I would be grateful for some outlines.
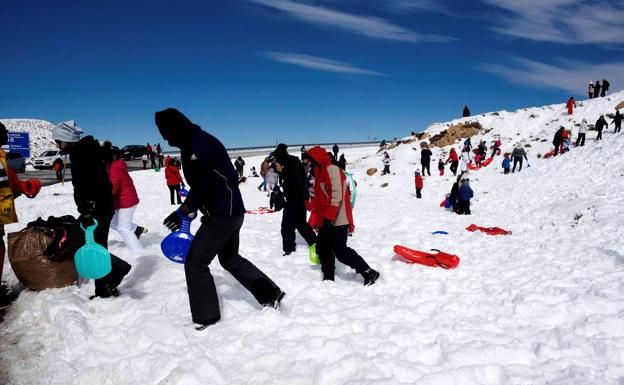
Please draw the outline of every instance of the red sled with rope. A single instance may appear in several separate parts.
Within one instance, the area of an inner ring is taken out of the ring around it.
[[[453,269],[457,267],[460,261],[458,256],[446,253],[436,249],[432,249],[431,251],[421,251],[415,250],[399,245],[394,245],[394,252],[410,262],[433,267],[440,267],[444,269]]]
[[[273,213],[276,211],[267,207],[260,207],[259,209],[255,210],[248,210],[247,209],[246,214],[259,214],[261,215]]]
[[[477,226],[476,224],[472,224],[465,229],[471,232],[478,231],[485,233],[489,235],[511,235],[512,233],[513,232],[497,227],[485,227]]]

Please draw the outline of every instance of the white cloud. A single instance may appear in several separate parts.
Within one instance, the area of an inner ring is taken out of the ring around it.
[[[249,0],[251,1],[275,9],[282,11],[293,17],[317,26],[344,30],[372,38],[411,42],[436,42],[440,43],[456,40],[455,38],[447,36],[422,34],[400,26],[391,23],[381,18],[355,15],[323,7],[309,5],[288,0]]]
[[[621,2],[619,6],[607,1],[569,0],[547,0],[531,1],[509,0],[481,0],[485,3],[501,9],[503,12],[503,16],[492,14],[491,17],[495,20],[492,29],[500,33],[516,37],[539,41],[569,44],[612,44],[617,45],[624,44],[624,9]]]
[[[584,94],[590,80],[594,82],[606,78],[612,84],[611,91],[622,88],[624,84],[624,62],[620,62],[601,64],[593,64],[578,62],[570,63],[566,66],[548,64],[518,57],[513,57],[514,66],[509,66],[497,64],[485,64],[478,67],[484,71],[495,74],[517,84],[545,88],[554,88],[569,91],[575,94]]]
[[[450,12],[446,7],[442,1],[438,0],[380,0],[379,3],[384,6],[388,7],[390,9],[402,12],[425,12],[442,13],[446,14]]]
[[[267,52],[266,55],[274,61],[295,65],[306,68],[328,72],[348,74],[374,76],[385,76],[385,74],[368,70],[351,65],[347,63],[332,60],[313,56],[291,53]]]

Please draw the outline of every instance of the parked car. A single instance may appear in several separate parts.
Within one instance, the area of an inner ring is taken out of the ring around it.
[[[146,153],[146,149],[145,146],[141,145],[126,145],[128,146],[124,146],[121,150],[122,158],[125,160],[131,160],[135,159],[143,157],[141,156]]]
[[[7,165],[17,173],[22,173],[26,171],[26,161],[24,157],[19,153],[15,152],[9,152],[11,153],[6,153],[7,161]]]
[[[33,168],[40,169],[52,168],[55,160],[61,158],[65,163],[68,168],[70,165],[69,156],[66,156],[61,150],[55,149],[49,149],[40,154],[39,156],[32,159]]]

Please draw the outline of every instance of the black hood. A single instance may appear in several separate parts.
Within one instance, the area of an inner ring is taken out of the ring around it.
[[[168,141],[171,146],[178,146],[189,142],[193,132],[200,129],[200,127],[192,123],[186,116],[176,109],[170,108],[155,113],[155,122],[163,138]]]
[[[273,155],[276,161],[281,164],[284,165],[289,155],[287,150],[288,146],[284,143],[280,143],[273,152]]]

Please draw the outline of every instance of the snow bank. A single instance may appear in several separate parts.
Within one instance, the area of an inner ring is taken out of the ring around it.
[[[191,327],[183,268],[161,257],[158,243],[167,233],[160,223],[171,210],[162,172],[140,171],[132,174],[142,199],[135,220],[151,229],[141,240],[147,247],[142,256],[129,255],[115,233],[111,235],[110,249],[133,264],[133,271],[121,287],[121,298],[86,300],[93,291],[92,281],[77,287],[22,293],[0,326],[0,381],[12,384],[548,384],[611,384],[624,381],[623,355],[624,347],[624,242],[620,234],[624,221],[624,181],[620,158],[624,150],[624,136],[605,132],[603,142],[595,142],[590,131],[586,146],[554,159],[537,159],[537,153],[545,153],[559,123],[570,126],[584,116],[591,123],[624,98],[623,92],[599,100],[584,101],[571,118],[564,114],[563,104],[475,117],[490,132],[474,139],[502,137],[504,152],[518,142],[529,143],[530,167],[511,175],[503,175],[499,156],[490,167],[469,174],[473,189],[472,216],[458,216],[438,207],[455,177],[449,175],[426,177],[422,200],[415,199],[413,173],[419,165],[419,152],[404,144],[391,151],[391,176],[365,175],[369,167],[381,168],[381,156],[374,147],[345,151],[359,188],[355,211],[356,231],[349,244],[383,275],[376,285],[363,288],[361,277],[339,264],[335,283],[322,282],[319,267],[310,265],[301,239],[296,253],[284,258],[281,253],[280,214],[247,215],[241,236],[241,254],[256,263],[287,292],[281,311],[260,308],[246,291],[215,262],[211,266],[220,295],[223,321],[199,333]],[[45,187],[36,200],[19,199],[17,207],[22,223],[47,215],[75,214],[70,185]],[[395,243],[418,249],[437,248],[461,256],[458,269],[445,270],[404,263],[391,252]],[[268,197],[255,188],[260,180],[252,178],[241,187],[248,210],[268,205]],[[493,237],[464,230],[470,224],[498,226],[514,231],[511,236]],[[248,167],[261,165],[262,156],[246,159]],[[432,135],[448,125],[438,123],[427,130]],[[447,230],[449,235],[431,235],[434,230]],[[434,148],[434,161],[445,151]],[[11,283],[17,283],[11,272],[6,272]],[[24,224],[8,226],[10,232]]]

